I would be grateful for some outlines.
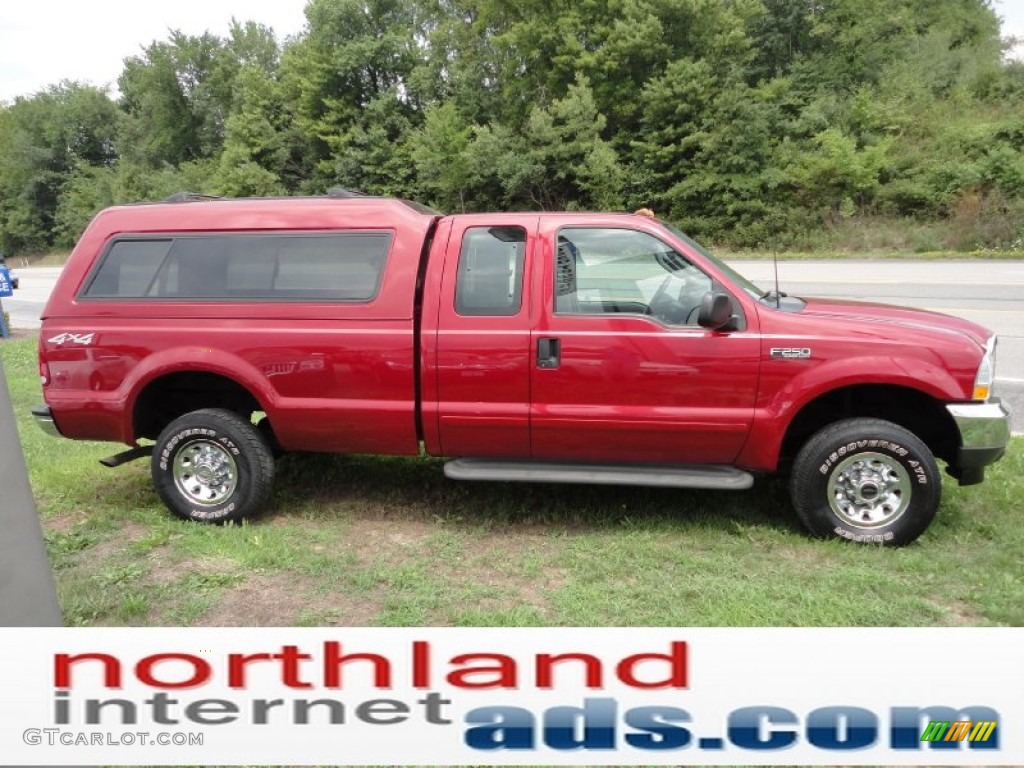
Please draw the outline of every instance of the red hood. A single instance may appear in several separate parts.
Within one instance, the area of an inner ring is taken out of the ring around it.
[[[969,339],[983,348],[993,332],[973,322],[942,313],[879,303],[813,298],[806,298],[807,305],[801,314],[805,317],[817,317],[893,326],[931,335]]]

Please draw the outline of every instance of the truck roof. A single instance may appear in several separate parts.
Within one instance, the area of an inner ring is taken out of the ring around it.
[[[237,230],[337,228],[341,222],[338,215],[367,227],[392,227],[401,222],[414,223],[422,227],[443,214],[416,203],[395,198],[363,196],[342,197],[334,196],[262,198],[225,198],[197,195],[175,196],[167,201],[126,204],[110,207],[98,214],[92,226],[108,233],[129,232]]]

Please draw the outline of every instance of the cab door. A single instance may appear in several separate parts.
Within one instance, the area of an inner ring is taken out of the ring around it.
[[[568,217],[543,217],[540,228],[537,279],[533,289],[540,300],[531,348],[531,455],[536,459],[607,462],[729,463],[738,455],[751,428],[758,380],[760,350],[755,311],[742,320],[745,329],[723,334],[696,325],[701,296],[711,289],[724,290],[722,283],[672,244],[668,232],[651,223],[651,232],[628,228],[621,218],[604,226],[585,226]]]
[[[423,382],[425,439],[430,452],[448,456],[527,458],[530,454],[529,424],[530,396],[530,308],[524,284],[533,259],[528,246],[535,241],[537,215],[504,215],[495,216],[473,215],[452,218],[435,309],[424,300],[424,344],[432,344],[426,351],[424,376],[434,380]],[[429,285],[425,297],[432,296]],[[425,316],[435,310],[434,318]]]

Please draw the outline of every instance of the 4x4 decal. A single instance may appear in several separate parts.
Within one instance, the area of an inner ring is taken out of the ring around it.
[[[85,334],[61,333],[46,340],[50,343],[62,345],[68,342],[81,345],[91,345],[94,339],[95,332]]]

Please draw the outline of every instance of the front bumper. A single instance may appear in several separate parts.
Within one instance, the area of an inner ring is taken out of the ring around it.
[[[53,436],[58,437],[62,436],[55,423],[51,409],[47,406],[37,406],[39,407],[33,408],[31,412],[37,423],[44,432]]]
[[[959,480],[961,485],[969,485],[981,482],[984,477],[984,468],[998,460],[1004,455],[1010,439],[1010,412],[1008,407],[996,397],[986,402],[948,405],[947,409],[952,417],[960,433],[961,444],[958,450],[956,463],[949,468],[950,473]]]

